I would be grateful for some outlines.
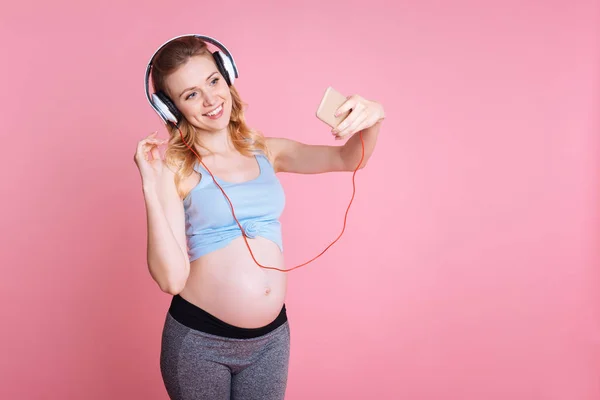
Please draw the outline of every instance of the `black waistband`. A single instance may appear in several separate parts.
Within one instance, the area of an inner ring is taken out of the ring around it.
[[[169,311],[172,317],[180,323],[192,329],[219,336],[231,338],[252,338],[264,335],[274,330],[285,323],[287,320],[286,308],[284,304],[278,316],[270,323],[265,326],[257,328],[243,328],[232,325],[225,322],[186,300],[179,295],[173,296]]]

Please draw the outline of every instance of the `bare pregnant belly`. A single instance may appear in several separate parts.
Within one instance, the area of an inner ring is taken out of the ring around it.
[[[285,299],[288,273],[260,268],[253,260],[243,238],[239,237],[223,248],[205,255],[191,263],[189,276],[185,288],[180,294],[183,298],[223,321],[234,326],[245,328],[255,328],[265,326],[274,320],[280,312]],[[257,261],[264,266],[285,269],[283,255],[276,244],[269,240],[259,237],[247,240]]]

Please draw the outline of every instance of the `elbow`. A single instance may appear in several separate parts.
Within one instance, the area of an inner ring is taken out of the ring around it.
[[[164,273],[153,273],[153,269],[150,269],[152,276],[162,292],[167,293],[171,295],[176,295],[183,291],[186,285],[189,272],[189,267],[183,270],[175,272],[176,271],[164,271]]]
[[[345,162],[342,168],[343,168],[344,171],[352,172],[356,170],[360,170],[366,167],[366,166],[368,162],[368,158],[366,156],[365,158],[357,167],[357,163],[355,160],[352,164],[348,162]]]
[[[173,287],[168,287],[164,288],[160,288],[163,292],[173,296],[175,296],[181,293],[182,289],[178,289]]]
[[[186,269],[181,273],[176,276],[172,276],[167,281],[161,288],[162,291],[171,295],[176,295],[182,292],[186,286],[187,280],[189,273],[189,264]]]
[[[181,280],[176,280],[178,281],[170,281],[159,284],[161,291],[170,295],[176,295],[182,292],[185,286],[185,281]]]
[[[365,157],[363,161],[362,161],[358,167],[359,170],[363,169],[367,166],[368,162],[368,157]]]

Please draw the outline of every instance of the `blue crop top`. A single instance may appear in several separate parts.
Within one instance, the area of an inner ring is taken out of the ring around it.
[[[183,201],[185,216],[185,225],[189,258],[190,262],[208,253],[224,247],[234,239],[243,235],[234,218],[228,201],[219,188],[214,182],[212,177],[197,160],[193,168],[202,175],[200,181],[187,195]],[[256,154],[255,158],[261,171],[257,178],[248,181],[237,183],[226,182],[214,176],[218,183],[223,189],[231,201],[237,218],[249,238],[260,236],[270,240],[277,244],[282,252],[281,226],[279,218],[283,211],[285,203],[285,195],[282,187],[269,160],[262,154]]]

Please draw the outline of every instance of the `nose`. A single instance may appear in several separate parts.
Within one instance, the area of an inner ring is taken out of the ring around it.
[[[217,97],[213,92],[209,91],[207,91],[204,95],[204,105],[208,107],[213,105],[216,103]]]

